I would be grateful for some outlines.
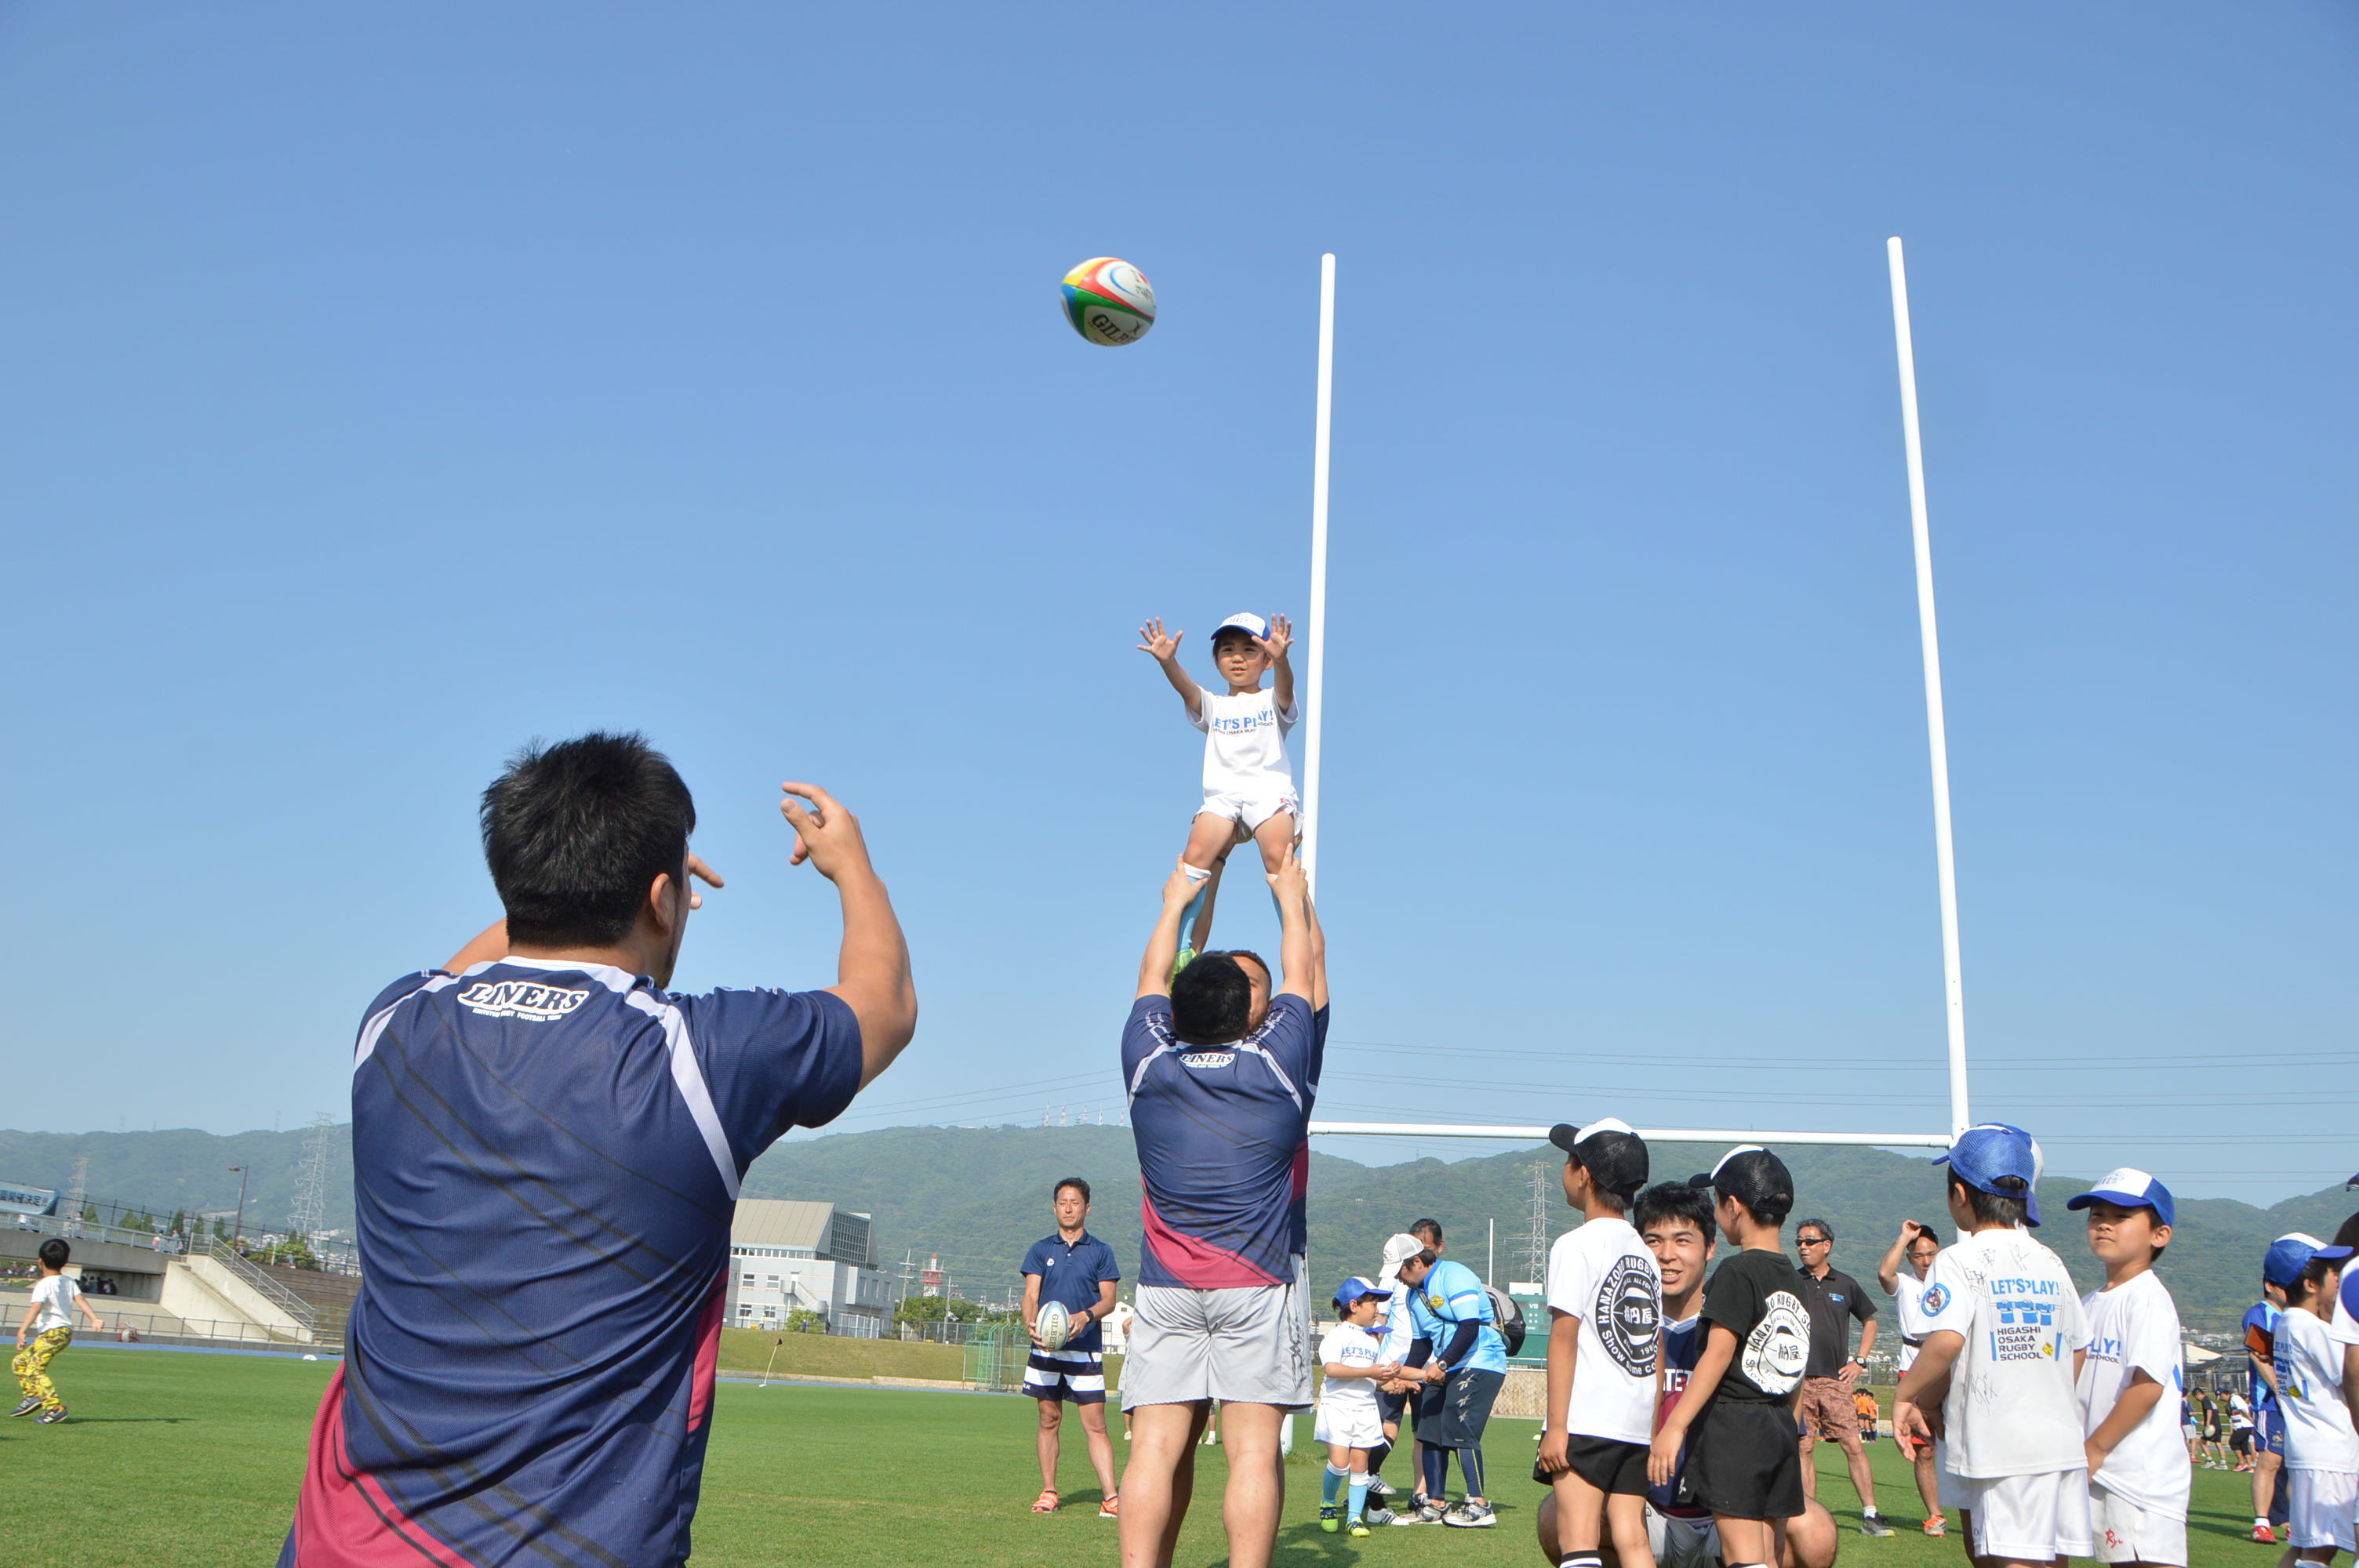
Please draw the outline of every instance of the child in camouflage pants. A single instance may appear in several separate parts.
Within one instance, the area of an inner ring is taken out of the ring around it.
[[[42,1276],[33,1290],[31,1303],[16,1331],[16,1351],[11,1366],[25,1399],[12,1413],[19,1417],[37,1413],[41,1423],[52,1423],[65,1419],[67,1409],[48,1372],[49,1363],[71,1343],[73,1308],[79,1307],[95,1332],[104,1325],[84,1298],[76,1281],[62,1272],[71,1252],[64,1240],[51,1238],[38,1250]]]

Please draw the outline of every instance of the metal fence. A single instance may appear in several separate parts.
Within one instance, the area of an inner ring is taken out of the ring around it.
[[[96,1341],[147,1344],[177,1347],[266,1347],[335,1356],[342,1354],[342,1340],[330,1338],[301,1342],[283,1329],[276,1330],[246,1322],[184,1319],[160,1314],[104,1310],[104,1298],[89,1298],[107,1326],[94,1335],[84,1321],[76,1325],[77,1336],[85,1344]],[[30,1308],[11,1303],[0,1303],[0,1334],[10,1336]]]
[[[963,1379],[973,1387],[989,1391],[1014,1392],[1021,1384],[1029,1349],[1029,1336],[1004,1325],[951,1325],[973,1329],[965,1341]]]

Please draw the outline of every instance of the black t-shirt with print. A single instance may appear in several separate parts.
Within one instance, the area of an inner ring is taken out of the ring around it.
[[[1720,1262],[1706,1283],[1701,1314],[1708,1324],[1724,1326],[1737,1336],[1738,1346],[1715,1396],[1741,1402],[1784,1401],[1799,1385],[1809,1358],[1810,1326],[1798,1271],[1782,1252],[1747,1249]]]

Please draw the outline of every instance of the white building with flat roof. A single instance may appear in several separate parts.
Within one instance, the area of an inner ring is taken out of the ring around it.
[[[748,1199],[738,1202],[731,1234],[731,1270],[723,1325],[740,1328],[780,1328],[797,1309],[821,1313],[832,1333],[864,1337],[882,1337],[890,1303],[886,1276],[875,1267],[871,1215],[842,1210],[831,1203]]]

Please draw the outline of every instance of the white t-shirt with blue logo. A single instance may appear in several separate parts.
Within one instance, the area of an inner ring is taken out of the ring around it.
[[[1321,1339],[1319,1354],[1321,1365],[1343,1365],[1361,1371],[1379,1365],[1380,1337],[1372,1330],[1344,1322],[1329,1330]],[[1319,1405],[1323,1411],[1375,1411],[1377,1390],[1375,1380],[1365,1377],[1323,1379]]]
[[[2274,1360],[2285,1427],[2285,1465],[2291,1469],[2350,1473],[2359,1470],[2359,1438],[2341,1388],[2345,1346],[2332,1335],[2328,1324],[2308,1309],[2290,1307],[2285,1310],[2276,1331]]]
[[[2125,1434],[2091,1479],[2093,1486],[2118,1496],[2136,1508],[2178,1520],[2186,1519],[2192,1470],[2176,1413],[2185,1390],[2180,1323],[2173,1300],[2158,1276],[2149,1270],[2122,1285],[2090,1292],[2082,1303],[2088,1322],[2089,1346],[2077,1387],[2084,1409],[2084,1433],[2093,1437],[2142,1370],[2161,1388],[2161,1397],[2144,1418]]]
[[[1947,1469],[1953,1474],[1977,1480],[2084,1469],[2084,1439],[2072,1357],[2089,1340],[2079,1294],[2057,1255],[2022,1228],[1976,1231],[1936,1257],[1919,1303],[1929,1334],[1958,1332],[1965,1343],[1952,1368],[1944,1410]]]
[[[1207,734],[1201,780],[1206,798],[1233,794],[1263,800],[1295,796],[1295,788],[1284,737],[1299,719],[1299,705],[1280,712],[1272,689],[1233,695],[1202,691],[1200,710],[1190,720]]]

